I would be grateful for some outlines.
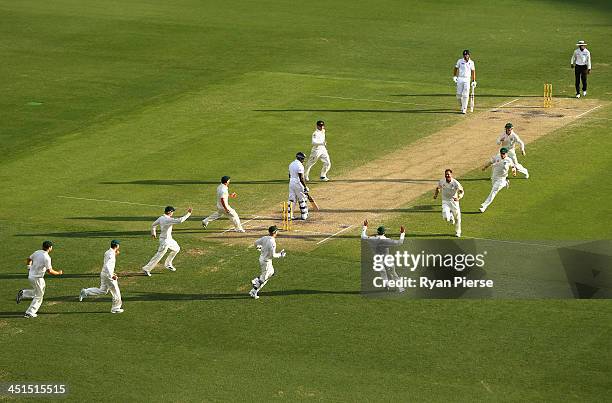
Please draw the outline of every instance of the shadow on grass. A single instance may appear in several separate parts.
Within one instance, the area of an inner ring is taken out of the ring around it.
[[[255,109],[254,112],[302,112],[325,113],[394,113],[417,114],[460,114],[456,109],[442,108],[438,108],[436,109]]]
[[[149,185],[162,186],[185,185],[202,185],[211,184],[218,185],[219,181],[213,181],[185,179],[166,180],[162,179],[148,179],[146,180],[141,180],[118,182],[100,182],[100,184],[113,185]],[[369,179],[332,179],[331,182],[336,183],[370,183],[374,182],[391,183],[430,183],[435,184],[440,179],[430,178],[373,178]],[[232,180],[232,185],[273,184],[288,185],[288,179],[272,179],[270,180]],[[476,181],[489,180],[489,178],[465,178],[460,181]],[[315,180],[310,182],[311,184],[324,183]],[[129,218],[123,221],[130,221]],[[444,176],[441,173],[440,177]],[[138,222],[138,219],[133,220]]]
[[[55,237],[60,238],[116,238],[121,237],[126,238],[133,237],[150,237],[150,231],[69,231],[67,232],[34,233],[22,234],[13,235],[19,237],[47,237],[51,238]],[[172,233],[182,233],[187,234],[191,233],[196,234],[203,233],[203,230],[186,230],[174,229]]]
[[[543,95],[516,95],[494,94],[481,94],[476,91],[476,97],[489,98],[541,98]],[[456,93],[437,93],[435,94],[389,94],[390,96],[397,97],[441,97],[456,98]]]
[[[62,312],[48,312],[50,313],[40,312],[38,314],[39,318],[42,317],[49,315],[53,315],[78,314],[107,314],[112,315],[108,310],[104,311],[84,311]],[[0,312],[0,318],[7,319],[13,318],[18,319],[26,320],[24,317],[26,306],[23,311],[9,312],[8,311],[4,312]],[[36,321],[38,318],[29,318],[28,320]]]

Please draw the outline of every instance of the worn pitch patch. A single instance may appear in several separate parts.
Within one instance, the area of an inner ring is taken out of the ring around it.
[[[358,167],[344,177],[334,177],[332,181],[317,186],[312,193],[321,208],[319,212],[312,211],[307,222],[293,221],[293,231],[279,233],[279,243],[285,248],[308,250],[339,238],[359,238],[356,228],[360,228],[364,219],[369,219],[374,223],[395,214],[401,214],[401,207],[427,192],[432,192],[438,180],[442,178],[445,168],[451,168],[458,177],[481,166],[500,149],[495,140],[503,132],[505,123],[512,122],[518,134],[525,143],[530,143],[602,106],[603,102],[592,99],[555,99],[553,107],[543,109],[540,98],[523,98],[508,102],[499,107],[475,114],[468,114],[463,121],[417,141],[382,158]],[[277,207],[261,212],[245,226],[247,233],[228,232],[221,234],[211,234],[205,238],[238,243],[248,243],[265,234],[269,225],[282,226],[280,200]],[[336,155],[331,158],[340,159],[342,155]],[[482,194],[483,201],[487,194]]]

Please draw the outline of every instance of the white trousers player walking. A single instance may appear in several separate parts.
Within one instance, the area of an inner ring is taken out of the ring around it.
[[[305,177],[308,182],[309,180],[310,169],[314,166],[319,159],[321,160],[322,164],[320,175],[321,180],[327,180],[327,174],[331,167],[331,161],[327,150],[325,146],[314,146],[311,151],[311,153],[305,167]]]

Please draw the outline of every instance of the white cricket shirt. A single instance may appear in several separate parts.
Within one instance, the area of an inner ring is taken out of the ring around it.
[[[491,160],[492,164],[492,174],[491,178],[494,180],[499,179],[506,178],[510,169],[515,166],[512,159],[507,156],[503,160],[500,154],[494,156]]]
[[[455,67],[458,69],[457,77],[460,79],[471,79],[471,71],[475,70],[475,65],[473,61],[471,59],[466,62],[463,58],[460,58],[457,62]]]
[[[325,140],[326,142],[325,135],[325,130],[318,130],[318,129],[313,132],[312,137],[312,146],[314,147],[321,146],[325,146]]]
[[[506,135],[505,130],[498,139],[497,144],[501,145],[509,150],[513,150],[518,143],[522,151],[524,149],[524,143],[517,134],[513,131],[511,131],[510,135]]]
[[[260,238],[255,241],[255,245],[261,247],[261,251],[260,260],[272,260],[272,258],[280,258],[281,254],[276,252],[276,244],[275,237],[269,235]]]
[[[101,274],[111,279],[114,274],[115,267],[116,261],[116,254],[114,249],[110,248],[104,253],[104,261],[103,266]]]
[[[302,163],[298,160],[296,159],[288,166],[289,172],[290,182],[299,183],[301,183],[299,177],[299,173],[305,174],[304,173],[304,167]]]
[[[174,218],[167,215],[163,215],[158,218],[152,225],[152,235],[156,236],[156,227],[159,226],[160,228],[160,234],[159,236],[160,242],[164,240],[172,240],[172,226],[183,222],[187,220],[191,214],[189,212],[183,216],[179,218]]]
[[[462,185],[454,178],[449,182],[444,179],[440,180],[438,186],[441,190],[442,200],[447,201],[452,201],[454,197],[459,198],[458,193],[459,190],[463,191]]]
[[[220,184],[217,188],[217,201],[216,205],[219,210],[224,210],[225,208],[221,202],[222,198],[224,202],[226,207],[229,208],[229,201],[228,203],[229,193],[228,187],[224,184]]]
[[[29,270],[29,276],[38,278],[43,277],[47,271],[52,268],[51,259],[47,251],[41,250],[36,250],[29,258],[33,261]]]

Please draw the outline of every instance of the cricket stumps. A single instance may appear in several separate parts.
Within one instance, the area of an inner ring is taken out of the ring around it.
[[[282,229],[285,231],[290,231],[292,228],[292,223],[291,204],[286,201],[282,203]]]
[[[543,106],[546,108],[552,107],[553,89],[552,84],[548,83],[544,84],[544,91]]]

